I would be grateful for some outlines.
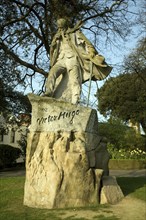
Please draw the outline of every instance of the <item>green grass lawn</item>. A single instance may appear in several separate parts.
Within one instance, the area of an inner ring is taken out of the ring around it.
[[[0,220],[59,220],[62,218],[59,216],[64,215],[64,214],[66,210],[74,210],[72,209],[61,209],[55,210],[38,209],[30,208],[23,206],[23,194],[25,177],[7,177],[5,178],[1,178],[0,181]],[[119,184],[125,195],[129,194],[133,197],[146,201],[145,193],[146,187],[145,177],[136,177],[132,178],[124,177],[122,178],[117,178]],[[78,208],[75,210],[90,210],[95,211],[95,214],[100,210],[104,209],[108,212],[108,206],[98,205],[96,207],[92,207]],[[112,217],[106,217],[105,219],[104,215],[101,215],[97,217],[100,220],[117,220],[118,218],[113,215]],[[67,217],[62,219],[69,220],[73,219],[76,220],[85,220],[82,218],[75,218],[75,216],[71,216],[73,217]],[[95,215],[95,217],[91,219],[97,219]]]

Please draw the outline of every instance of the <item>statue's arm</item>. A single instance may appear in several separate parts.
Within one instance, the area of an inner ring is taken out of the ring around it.
[[[54,36],[52,42],[51,43],[51,47],[53,47],[57,44],[57,40],[60,40],[61,39],[61,35],[60,32],[57,32]]]
[[[50,66],[53,66],[55,63],[58,55],[58,51],[59,47],[58,49],[59,40],[61,39],[61,35],[60,32],[57,32],[54,36],[50,46]]]
[[[86,37],[80,30],[78,33],[81,39],[83,39],[85,43],[87,50],[88,55],[91,57],[93,57],[98,54],[98,53],[93,45]]]

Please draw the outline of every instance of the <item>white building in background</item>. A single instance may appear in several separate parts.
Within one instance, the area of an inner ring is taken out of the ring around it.
[[[8,132],[5,134],[0,134],[0,144],[3,144],[10,145],[16,148],[20,148],[19,143],[19,142],[21,139],[22,134],[26,135],[27,127],[25,126],[21,126],[19,127],[18,128],[18,129],[9,128]]]
[[[134,128],[134,130],[135,130],[137,134],[145,134],[145,133],[142,128],[141,124],[137,122],[138,123],[133,123],[130,119],[129,122],[128,126]]]
[[[27,137],[28,129],[30,124],[31,116],[28,114],[20,114],[18,118],[18,119],[17,123],[13,124],[9,123],[6,123],[4,118],[1,114],[0,118],[0,122],[1,128],[3,125],[6,129],[6,133],[0,132],[0,145],[4,144],[5,145],[9,145],[13,147],[21,149],[19,141],[21,140],[22,136],[25,137]],[[19,163],[24,161],[24,159],[25,158],[21,157],[16,161]]]

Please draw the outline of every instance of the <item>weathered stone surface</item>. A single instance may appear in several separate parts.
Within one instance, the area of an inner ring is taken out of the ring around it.
[[[96,134],[90,133],[85,133],[85,135],[86,149],[89,161],[89,164],[90,168],[101,169],[103,169],[103,175],[108,176],[109,174],[109,170],[108,165],[110,157],[109,153],[107,149],[107,140],[103,137],[100,136]]]
[[[103,176],[102,181],[102,187],[101,191],[100,204],[115,204],[122,200],[124,197],[124,196],[119,185],[118,184],[115,177],[111,176]]]
[[[27,152],[26,171],[26,177],[24,199],[24,204],[31,207],[48,208],[50,209],[53,208],[72,207],[83,206],[90,204],[97,204],[99,199],[99,195],[100,183],[102,174],[102,170],[97,170],[91,169],[90,170],[85,148],[85,143],[81,134],[76,135],[76,137],[72,137],[71,132],[65,132],[61,133],[57,132],[30,132],[28,142]]]
[[[97,133],[98,127],[97,113],[96,110],[89,108],[72,104],[67,102],[57,100],[53,98],[47,97],[43,97],[37,96],[33,94],[29,94],[29,99],[32,105],[32,121],[30,129],[32,131],[64,131],[84,131],[92,133]]]
[[[32,121],[29,136],[27,141],[26,170],[26,177],[24,195],[24,204],[31,207],[46,208],[50,209],[54,208],[73,207],[85,206],[91,204],[95,204],[99,203],[100,193],[101,192],[101,203],[110,203],[112,204],[119,201],[121,197],[120,189],[114,181],[110,179],[110,185],[108,177],[104,177],[102,181],[102,175],[108,175],[108,167],[109,155],[106,146],[106,140],[98,135],[97,126],[97,116],[96,111],[89,108],[83,107],[46,97],[41,97],[34,95],[28,95],[32,105]],[[101,188],[101,181],[103,184],[102,191]]]

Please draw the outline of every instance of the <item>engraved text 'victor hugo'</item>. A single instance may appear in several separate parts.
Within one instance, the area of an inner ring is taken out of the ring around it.
[[[66,119],[69,118],[70,120],[70,122],[68,123],[72,124],[73,122],[74,117],[77,115],[79,115],[79,110],[76,110],[72,111],[61,112],[57,115],[48,115],[47,117],[43,117],[37,118],[37,121],[39,125],[42,124],[51,122],[62,119]]]

